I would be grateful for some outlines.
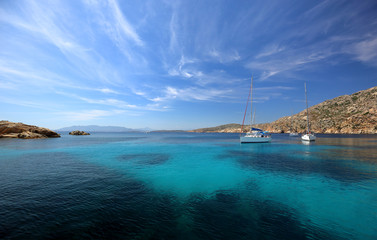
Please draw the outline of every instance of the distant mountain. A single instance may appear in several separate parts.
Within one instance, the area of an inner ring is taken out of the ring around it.
[[[56,130],[57,131],[73,131],[78,130],[88,132],[127,132],[144,131],[148,131],[144,129],[133,129],[124,127],[116,126],[102,126],[92,125],[88,125],[86,126],[73,126],[61,128]]]
[[[227,124],[214,127],[203,128],[187,131],[190,132],[230,132],[228,133],[236,132],[240,132],[241,130],[241,126],[240,124],[230,123],[232,124]],[[250,129],[250,126],[244,126],[245,131],[247,131],[247,129]]]
[[[366,90],[360,91],[350,95],[345,95],[329,100],[323,102],[309,108],[309,118],[312,131],[318,133],[333,133],[356,134],[360,134],[364,133],[369,134],[377,134],[377,86]],[[299,113],[291,116],[283,117],[271,123],[260,124],[256,124],[255,127],[275,133],[289,132],[291,131],[304,132],[306,128],[306,110],[304,110]],[[192,130],[192,132],[240,132],[242,126],[238,124],[229,124],[227,125],[222,125],[217,127]],[[244,127],[243,131],[247,130],[249,126]]]

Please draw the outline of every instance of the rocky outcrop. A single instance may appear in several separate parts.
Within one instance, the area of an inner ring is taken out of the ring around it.
[[[313,132],[320,133],[365,134],[377,134],[377,86],[369,89],[357,92],[351,95],[346,95],[325,101],[309,108],[310,127]],[[275,133],[287,133],[294,131],[302,133],[306,130],[307,122],[306,109],[301,112],[291,116],[283,117],[271,123],[260,124],[252,125],[255,127]],[[192,132],[241,132],[241,125],[237,124],[228,124],[215,127],[192,130]],[[243,132],[247,131],[250,127],[244,125]]]
[[[75,130],[77,131],[73,131],[69,132],[69,135],[89,135],[91,134],[83,131]]]
[[[28,131],[20,133],[17,136],[18,138],[27,139],[45,138],[46,138],[46,136],[41,134]]]
[[[369,89],[357,92],[351,95],[346,95],[325,101],[309,108],[309,113],[310,127],[313,132],[322,133],[367,134],[377,134],[377,86]],[[305,131],[307,124],[306,110],[305,110],[295,115],[281,118],[271,123],[258,125],[259,127],[272,132],[290,132],[291,130],[301,132]]]
[[[18,138],[27,139],[44,138],[48,138],[59,137],[61,136],[57,133],[49,129],[21,123],[17,123],[6,121],[0,121],[0,138]]]

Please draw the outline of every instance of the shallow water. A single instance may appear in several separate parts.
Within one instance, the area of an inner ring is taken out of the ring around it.
[[[266,144],[239,144],[239,134],[167,133],[95,133],[89,136],[71,136],[63,133],[62,138],[34,140],[0,139],[0,239],[76,239],[99,238],[124,239],[377,239],[377,136],[345,135],[318,135],[317,141],[308,145],[295,138],[282,134],[273,136],[273,142]]]

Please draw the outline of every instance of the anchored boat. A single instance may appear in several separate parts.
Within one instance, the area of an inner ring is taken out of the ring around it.
[[[316,139],[316,137],[313,132],[312,134],[310,131],[309,114],[308,109],[307,92],[306,83],[305,81],[305,88],[306,104],[307,120],[307,130],[305,134],[301,136],[301,139],[305,141],[315,141]]]
[[[247,102],[244,116],[243,121],[241,128],[241,135],[242,133],[243,127],[246,115],[248,103],[250,98],[250,110],[251,116],[250,131],[245,134],[244,136],[240,136],[240,142],[243,143],[267,143],[271,141],[271,135],[267,132],[257,128],[253,128],[252,125],[253,114],[252,113],[252,96],[253,80],[253,76],[251,79],[251,84],[250,88],[249,95]]]

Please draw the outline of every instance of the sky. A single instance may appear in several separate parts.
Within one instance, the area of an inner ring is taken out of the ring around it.
[[[231,123],[242,123],[252,75],[254,80],[253,87],[253,109],[256,123],[271,122],[279,118],[300,112],[305,108],[304,82],[307,82],[309,106],[343,95],[367,89],[377,85],[377,0],[315,0],[311,1],[293,0],[237,0],[233,1],[209,0],[202,1],[188,0],[152,0],[148,1],[114,0],[78,0],[44,1],[0,0],[0,119],[29,124],[55,129],[75,125],[123,126],[131,128],[174,129],[185,130]]]

